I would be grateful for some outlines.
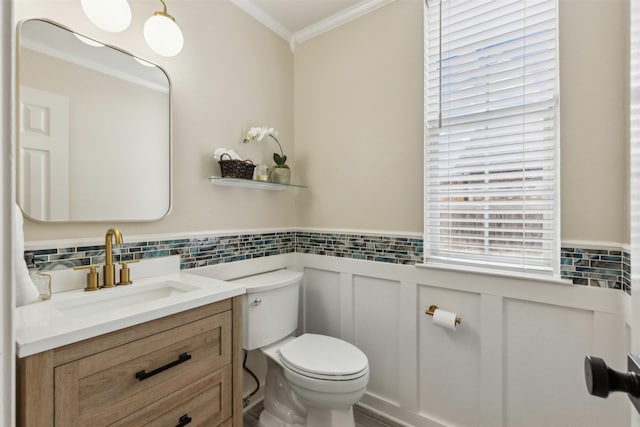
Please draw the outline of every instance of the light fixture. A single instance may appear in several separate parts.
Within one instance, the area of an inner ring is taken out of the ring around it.
[[[167,13],[167,6],[163,0],[158,0],[162,3],[163,11],[157,11],[146,21],[143,32],[146,42],[155,53],[167,57],[175,56],[182,50],[184,41],[182,33],[174,18]],[[103,30],[111,32],[119,32],[125,30],[131,23],[131,9],[127,0],[80,0],[83,10],[92,23]]]
[[[167,6],[163,0],[159,0],[163,6],[163,11],[156,11],[153,16],[148,19],[144,26],[144,36],[146,41],[153,51],[162,56],[169,57],[177,55],[182,50],[184,39],[181,31],[174,18],[167,13]]]
[[[112,0],[108,1],[102,0],[81,0],[82,9],[87,16],[96,26],[105,31],[112,32],[120,32],[129,27],[131,20],[131,9],[127,0]]]

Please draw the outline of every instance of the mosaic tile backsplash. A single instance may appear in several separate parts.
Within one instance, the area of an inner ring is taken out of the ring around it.
[[[630,294],[631,289],[630,274],[630,253],[621,249],[606,249],[561,247],[561,277],[572,280],[573,284],[610,288],[617,289],[621,289]]]
[[[114,250],[115,261],[180,255],[180,269],[187,269],[281,254],[296,252],[389,263],[411,265],[422,262],[423,256],[423,238],[386,235],[297,231],[276,232],[202,236],[179,239],[156,240],[127,243]],[[572,280],[573,284],[620,289],[630,294],[630,253],[621,249],[602,249],[561,247],[561,277]],[[49,270],[71,268],[75,266],[104,263],[104,245],[95,245],[33,250],[38,268],[42,270]]]
[[[296,236],[296,252],[340,257],[399,264],[407,264],[411,265],[422,262],[423,254],[423,238],[417,238],[375,235],[353,234],[339,234],[297,231]]]
[[[136,259],[153,258],[180,255],[180,269],[187,269],[287,253],[295,252],[295,232],[275,232],[273,233],[217,235],[177,239],[124,243],[120,248],[114,247],[114,262]],[[98,246],[82,246],[36,250],[32,251],[35,255],[36,264],[40,270],[54,270],[74,267],[79,265],[100,264],[104,263],[105,248],[103,244]]]

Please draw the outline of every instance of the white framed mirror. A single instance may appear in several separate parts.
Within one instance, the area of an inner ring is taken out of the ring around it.
[[[170,81],[163,69],[115,47],[102,44],[78,34],[59,24],[43,19],[31,19],[21,22],[18,28],[18,42],[16,83],[17,195],[18,203],[26,216],[36,221],[61,222],[154,221],[167,215],[171,207],[171,126]]]

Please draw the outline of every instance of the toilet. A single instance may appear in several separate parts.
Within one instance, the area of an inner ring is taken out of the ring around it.
[[[299,290],[303,273],[283,269],[238,279],[233,281],[246,287],[243,308],[243,348],[247,350],[260,349],[267,357],[267,372],[264,396],[264,409],[260,416],[260,427],[355,427],[352,406],[364,395],[369,377],[368,359],[364,353],[352,344],[333,337],[309,333],[296,337],[291,335],[298,327]]]

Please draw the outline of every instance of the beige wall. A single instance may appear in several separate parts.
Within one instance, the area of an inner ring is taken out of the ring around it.
[[[244,145],[240,141],[250,125],[265,124],[278,129],[285,153],[293,160],[293,59],[288,43],[227,1],[182,0],[168,3],[169,11],[174,16],[184,32],[185,43],[183,51],[173,59],[156,56],[146,45],[142,32],[144,22],[161,4],[145,1],[131,1],[133,22],[125,32],[116,34],[106,33],[93,26],[83,14],[79,0],[16,0],[14,15],[16,21],[29,17],[46,17],[90,37],[125,49],[136,55],[162,66],[169,74],[173,87],[173,209],[165,219],[150,223],[44,224],[25,221],[25,237],[27,241],[69,238],[95,238],[103,236],[108,226],[118,226],[125,236],[135,234],[176,233],[247,228],[287,227],[295,223],[292,191],[272,192],[212,186],[207,177],[219,174],[219,168],[213,157],[213,150],[223,146],[234,149],[244,156],[258,162],[267,162],[277,147],[266,144]]]
[[[403,231],[422,231],[423,152],[422,141],[423,70],[422,1],[401,0],[368,15],[304,43],[296,50],[294,91],[295,101],[296,162],[311,190],[301,195],[299,207],[301,226],[356,229]]]
[[[126,234],[174,233],[225,229],[298,226],[407,232],[422,232],[423,165],[422,144],[422,0],[399,0],[355,21],[301,44],[293,57],[286,42],[226,1],[182,1],[169,4],[185,34],[185,50],[175,58],[165,59],[152,54],[142,38],[142,25],[153,8],[145,2],[132,2],[134,20],[131,27],[121,34],[107,34],[89,24],[77,1],[17,0],[15,17],[45,16],[85,34],[121,47],[164,67],[170,74],[174,88],[174,202],[172,214],[159,222],[128,224],[26,224],[26,240],[100,236],[109,225],[119,225]],[[614,0],[560,0],[562,211],[562,240],[628,243],[627,133],[625,129],[627,2]],[[240,145],[243,130],[260,122],[279,129],[286,154],[293,160],[294,180],[308,185],[310,189],[277,193],[213,187],[205,177],[218,172],[210,154],[219,146],[231,147],[254,160],[268,162],[274,147]]]
[[[560,0],[560,57],[561,125],[562,233],[563,239],[573,239],[629,243],[628,167],[627,97],[628,77],[628,35],[629,1],[611,0]]]
[[[301,195],[300,226],[316,227],[422,232],[423,175],[422,118],[423,103],[422,0],[398,0],[392,4],[299,46],[295,56],[295,112],[296,162],[311,190]],[[628,243],[627,152],[625,125],[627,2],[611,0],[560,0],[560,39],[562,240]]]

